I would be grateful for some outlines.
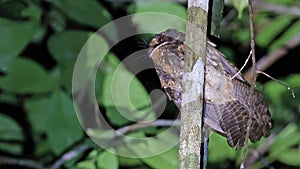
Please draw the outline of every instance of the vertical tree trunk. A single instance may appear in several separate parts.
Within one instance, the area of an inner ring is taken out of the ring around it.
[[[202,128],[203,124],[202,116],[203,112],[205,75],[206,45],[207,23],[209,0],[188,0],[188,22],[186,30],[186,38],[185,42],[186,46],[185,51],[185,62],[183,80],[182,106],[181,111],[181,126],[179,158],[179,168],[183,169],[187,168],[191,169],[198,168],[205,168],[205,164],[201,152],[201,144],[204,139]]]

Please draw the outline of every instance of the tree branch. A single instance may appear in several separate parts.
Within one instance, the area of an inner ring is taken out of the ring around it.
[[[294,48],[298,45],[300,44],[300,33],[298,33],[298,34],[288,41],[286,44],[272,52],[262,57],[257,63],[257,70],[263,71],[267,69],[278,60],[288,53],[289,50]],[[250,82],[253,77],[252,70],[253,69],[252,67],[246,71],[244,75],[245,78]]]
[[[300,16],[300,8],[296,6],[284,6],[276,4],[273,4],[261,1],[262,0],[255,0],[254,2],[256,7],[256,11],[254,12],[261,11],[271,11],[280,14],[289,15]]]
[[[87,150],[89,147],[88,145],[84,144],[80,146],[75,149],[74,149],[70,151],[69,151],[61,156],[50,168],[51,169],[57,169],[61,168],[61,167],[65,162],[70,160]]]
[[[156,120],[152,122],[146,123],[137,123],[127,126],[125,126],[116,130],[116,133],[119,135],[123,135],[129,132],[137,129],[144,128],[150,126],[170,126],[174,125],[179,126],[180,122],[179,120],[169,120],[159,119],[161,120]]]
[[[0,167],[3,166],[10,166],[8,165],[15,166],[24,167],[36,169],[47,169],[44,166],[33,160],[23,159],[18,158],[14,158],[8,157],[0,156]]]
[[[275,140],[276,136],[277,135],[273,134],[271,135],[270,135],[258,149],[251,152],[251,156],[249,157],[245,163],[245,166],[248,167],[258,160],[261,156],[267,152],[268,148],[272,145]]]
[[[248,147],[248,141],[252,124],[252,119],[254,115],[253,111],[254,109],[254,88],[256,84],[256,80],[257,74],[256,70],[257,70],[256,64],[255,51],[255,38],[253,13],[253,2],[252,0],[248,0],[249,6],[248,4],[249,12],[249,16],[250,34],[250,43],[252,55],[252,72],[253,76],[251,85],[251,89],[250,94],[251,94],[250,103],[250,111],[249,118],[247,124],[247,130],[245,139],[245,143],[242,157],[242,161],[240,167],[240,169],[244,169],[245,168],[245,164]]]
[[[188,21],[186,29],[185,47],[185,60],[184,65],[182,101],[181,112],[181,125],[180,138],[179,161],[179,168],[183,169],[188,168],[192,169],[201,168],[206,168],[205,163],[201,154],[202,149],[201,145],[203,138],[202,129],[203,123],[202,116],[203,112],[204,88],[205,67],[206,53],[206,42],[207,26],[208,8],[209,0],[188,0]]]
[[[250,156],[249,157],[246,162],[246,167],[249,167],[254,163],[263,155],[268,151],[270,146],[273,144],[280,133],[285,132],[284,130],[285,130],[293,123],[298,120],[300,112],[300,106],[299,104],[298,109],[295,113],[294,111],[294,116],[292,117],[288,120],[285,123],[281,128],[274,133],[273,133],[268,137],[266,139],[262,145],[256,150],[252,151]]]

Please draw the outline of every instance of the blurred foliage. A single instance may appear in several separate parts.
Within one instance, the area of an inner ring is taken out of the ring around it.
[[[244,9],[248,7],[248,0],[231,0],[232,5],[237,9],[238,13],[238,17],[241,18],[243,13]]]
[[[177,168],[177,146],[163,153],[153,157],[133,158],[118,156],[119,152],[129,152],[138,155],[153,151],[157,152],[162,144],[169,145],[179,137],[175,133],[167,132],[168,140],[158,139],[142,143],[126,141],[124,146],[114,146],[105,150],[91,142],[84,132],[77,118],[74,106],[72,102],[72,79],[75,62],[84,44],[96,30],[117,18],[130,14],[145,12],[160,12],[178,16],[183,19],[187,19],[186,4],[170,1],[138,1],[56,0],[50,1],[28,0],[0,0],[0,122],[0,161],[2,156],[21,159],[33,159],[37,163],[47,167],[51,166],[66,153],[83,145],[89,145],[89,149],[77,152],[76,157],[65,161],[60,168],[84,169],[103,168],[107,169],[126,168],[154,168],[158,169]],[[263,78],[262,90],[269,102],[270,108],[274,123],[271,137],[252,145],[250,154],[266,147],[264,154],[252,164],[250,168],[300,168],[300,124],[299,120],[300,106],[300,82],[299,63],[292,60],[277,63],[277,69],[273,70],[271,65],[269,73],[288,85],[290,89],[269,79]],[[148,93],[154,88],[161,88],[154,79],[146,74],[135,77],[121,61],[132,51],[140,49],[137,40],[130,37],[123,48],[121,42],[112,48],[106,55],[102,62],[95,78],[95,95],[100,108],[108,122],[115,128],[121,128],[145,117],[149,121],[156,119],[156,114],[150,110],[151,104]],[[249,33],[247,5],[247,0],[227,0],[225,4],[223,15],[224,20],[221,24],[221,41],[219,47],[228,57],[238,65],[244,62],[249,50]],[[255,13],[256,41],[259,57],[284,46],[290,39],[299,34],[300,26],[300,20],[298,16],[261,9]],[[208,161],[208,168],[237,168],[241,158],[241,151],[233,149],[228,146],[225,138],[213,133],[210,138],[210,143]],[[156,23],[133,16],[130,29],[141,30],[146,30],[161,24],[173,25],[174,29],[184,30],[186,26],[171,20],[166,21],[158,18]],[[110,43],[115,41],[119,35],[120,29],[128,29],[122,25],[115,25],[107,37],[104,32],[98,34],[98,40],[102,47],[109,48]],[[165,131],[165,127],[152,127],[130,131],[127,136],[136,137],[143,137],[154,136]],[[89,129],[87,135],[113,142],[117,140],[112,133],[105,133],[96,129]],[[265,0],[264,2],[280,6],[300,8],[299,2],[295,0]],[[158,118],[174,117],[173,113],[178,111],[169,103],[165,113]],[[94,58],[86,62],[87,66],[96,65],[98,61]],[[129,93],[123,90],[123,85],[130,82]],[[115,97],[111,94],[111,86],[119,96]],[[90,78],[88,72],[82,72],[82,77]],[[299,48],[293,49],[296,54],[300,52]],[[23,162],[19,168],[26,168]],[[263,144],[267,139],[270,145]],[[0,163],[0,168],[7,167]],[[94,50],[100,53],[97,49],[94,45]]]

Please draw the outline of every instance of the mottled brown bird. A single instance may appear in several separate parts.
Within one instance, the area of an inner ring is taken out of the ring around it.
[[[249,118],[253,119],[251,124],[249,138],[252,142],[256,142],[260,140],[262,136],[267,137],[270,133],[272,127],[271,116],[268,110],[268,106],[261,92],[255,90],[253,94],[253,112],[250,117],[251,87],[241,74],[239,74],[233,79],[231,78],[238,73],[237,69],[227,60],[223,54],[219,51],[209,42],[207,45],[206,72],[205,79],[205,103],[204,124],[214,131],[226,137],[228,144],[232,147],[240,148],[243,147],[247,130],[247,123]],[[184,62],[184,51],[185,47],[184,42],[185,35],[184,34],[173,29],[170,29],[166,31],[155,35],[150,44],[149,51],[149,55],[153,61],[162,86],[169,99],[173,101],[180,110],[181,104],[182,79]]]

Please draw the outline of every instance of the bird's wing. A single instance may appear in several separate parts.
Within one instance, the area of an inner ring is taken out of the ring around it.
[[[241,74],[236,75],[238,71],[225,57],[224,55],[212,46],[208,45],[207,66],[213,66],[206,69],[215,75],[205,75],[210,81],[216,82],[213,84],[209,84],[212,95],[208,97],[212,99],[212,101],[208,100],[206,105],[209,105],[204,116],[208,117],[207,122],[214,122],[220,120],[214,126],[217,130],[217,132],[223,131],[227,138],[228,143],[230,146],[239,148],[244,145],[248,122],[250,115],[251,105],[253,105],[252,125],[251,125],[249,138],[253,142],[257,142],[263,136],[267,137],[272,126],[270,114],[268,110],[268,106],[261,93],[258,91],[251,92],[251,87]],[[224,96],[218,99],[218,96],[223,94]],[[237,76],[233,79],[230,78],[235,75]],[[217,80],[222,84],[216,84]],[[218,85],[220,89],[215,86]],[[214,78],[216,78],[222,79],[220,80]],[[217,120],[213,120],[217,117]]]
[[[207,50],[209,55],[217,56],[225,72],[231,76],[231,77],[236,76],[235,78],[241,81],[242,82],[247,83],[248,85],[248,83],[242,75],[241,73],[237,74],[238,73],[238,69],[232,64],[227,59],[224,55],[224,54],[219,51],[211,45],[209,43],[207,47],[208,48]]]

